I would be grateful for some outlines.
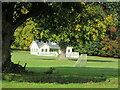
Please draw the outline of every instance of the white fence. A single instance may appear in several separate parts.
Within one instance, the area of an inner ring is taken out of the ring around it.
[[[41,52],[36,55],[43,56],[57,56],[59,54],[56,52]]]
[[[72,52],[70,53],[66,53],[66,57],[74,58],[78,58],[79,56],[79,52]]]
[[[56,52],[33,52],[35,53],[31,52],[32,55],[45,56],[58,56],[58,53]],[[78,58],[79,56],[79,52],[69,52],[71,53],[66,53],[66,57],[73,58]]]

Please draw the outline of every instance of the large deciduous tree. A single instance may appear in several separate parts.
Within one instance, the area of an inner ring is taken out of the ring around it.
[[[35,20],[38,24],[38,31],[40,31],[40,35],[38,35],[39,38],[43,40],[44,39],[48,39],[52,41],[58,41],[61,51],[61,52],[58,59],[63,60],[67,59],[66,58],[66,54],[65,56],[66,51],[66,47],[69,46],[73,46],[76,44],[81,43],[79,44],[84,44],[87,42],[98,39],[102,39],[105,35],[107,26],[108,26],[106,20],[106,14],[103,10],[99,3],[93,3],[95,2],[90,3],[86,3],[80,2],[82,3],[51,3],[48,5],[52,6],[53,9],[53,13],[49,14],[45,16],[39,16],[35,18]]]
[[[28,3],[12,2],[3,2],[2,5],[2,66],[3,71],[10,72],[14,72],[14,70],[11,70],[15,68],[13,63],[11,62],[10,47],[14,32],[18,26],[22,24],[27,18],[32,17],[33,17],[39,14],[39,15],[44,13],[49,11],[47,11],[48,9],[48,4],[44,3],[40,2],[42,3]],[[50,8],[49,9],[50,11]]]

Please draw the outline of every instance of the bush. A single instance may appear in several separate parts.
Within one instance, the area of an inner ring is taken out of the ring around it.
[[[103,45],[100,51],[100,54],[98,55],[102,56],[106,56],[115,57],[120,57],[120,49],[118,40],[117,39],[115,40],[102,41],[101,44]]]
[[[82,54],[95,55],[93,56],[99,55],[99,52],[101,47],[101,43],[98,41],[93,41],[89,43],[88,43],[85,45],[81,45],[77,46],[75,51],[80,52],[78,53]]]
[[[76,46],[76,50],[75,51],[79,52],[81,54],[86,54],[92,56],[90,55],[96,56],[100,56],[111,57],[115,57],[120,58],[120,45],[119,47],[120,43],[119,41],[120,37],[118,38],[117,38],[114,40],[106,39],[102,41],[93,41],[84,45],[82,45]]]

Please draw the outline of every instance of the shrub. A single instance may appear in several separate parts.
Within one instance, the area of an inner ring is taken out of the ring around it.
[[[76,51],[77,51],[81,54],[95,55],[98,55],[101,47],[101,43],[98,41],[93,41],[89,43],[88,43],[85,45],[80,45],[76,47]]]
[[[84,45],[82,45],[76,46],[76,50],[75,51],[79,52],[81,54],[86,54],[96,56],[100,56],[111,57],[115,57],[119,58],[120,56],[120,40],[119,42],[120,37],[120,36],[118,37],[114,40],[112,40],[107,37],[108,38],[103,39],[103,41],[91,41],[91,42]]]
[[[103,45],[100,51],[100,54],[98,55],[102,56],[106,56],[115,57],[120,57],[120,54],[119,41],[117,37],[116,40],[110,40],[110,39],[106,41],[102,41],[101,44]]]

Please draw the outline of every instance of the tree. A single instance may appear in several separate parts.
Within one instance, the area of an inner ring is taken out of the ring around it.
[[[44,3],[28,3],[12,2],[3,2],[2,5],[2,29],[3,27],[2,34],[2,42],[3,40],[2,45],[2,66],[3,71],[8,72],[14,72],[15,66],[14,68],[15,64],[14,66],[13,62],[11,62],[10,47],[14,32],[17,27],[21,25],[24,21],[30,17],[33,17],[39,14],[44,14],[44,13],[49,11],[47,11],[48,9],[48,4]],[[16,65],[16,67],[19,67],[19,65]],[[50,11],[50,6],[49,9]],[[38,10],[39,8],[39,12]]]
[[[103,3],[103,8],[105,8],[105,12],[106,12],[108,16],[106,17],[106,21],[109,25],[109,27],[108,27],[106,32],[106,36],[103,40],[102,42],[103,46],[101,49],[101,56],[109,56],[116,57],[120,57],[119,52],[120,54],[120,47],[119,49],[120,45],[119,47],[120,43],[119,41],[120,35],[120,26],[119,22],[120,24],[119,19],[120,19],[119,16],[120,9],[119,2],[111,2],[109,3]],[[109,21],[112,20],[112,22]]]
[[[79,45],[75,47],[79,49],[76,51],[79,51],[81,53],[87,53],[89,55],[96,55],[105,56],[120,57],[119,52],[120,54],[120,49],[119,47],[120,43],[118,39],[119,39],[120,35],[119,37],[120,33],[119,26],[119,14],[118,14],[120,10],[119,3],[117,2],[112,2],[108,3],[104,2],[105,3],[99,3],[102,4],[101,6],[103,9],[106,15],[105,18],[105,22],[107,27],[106,30],[106,36],[101,40],[98,39],[98,40],[94,42],[95,41],[90,41],[90,43],[88,43],[84,46],[85,45]]]
[[[39,15],[39,16],[34,18],[34,21],[39,24],[36,26],[37,28],[36,30],[32,30],[34,31],[32,32],[37,31],[37,33],[36,38],[45,41],[49,39],[50,40],[55,42],[58,41],[61,50],[61,54],[59,55],[59,59],[63,60],[66,59],[65,54],[66,48],[68,45],[73,46],[79,43],[84,44],[87,42],[98,39],[102,39],[105,35],[107,25],[110,25],[108,24],[107,23],[105,17],[106,16],[101,7],[99,3],[86,3],[80,2],[82,3],[48,3],[48,5],[52,7],[52,12],[45,15]]]
[[[99,3],[86,3],[80,2],[82,3],[50,3],[53,9],[53,13],[49,14],[45,16],[40,16],[36,17],[35,22],[39,23],[37,27],[39,27],[38,30],[40,31],[40,35],[38,35],[39,39],[43,40],[44,39],[48,39],[55,42],[58,41],[61,50],[61,54],[59,55],[59,59],[61,60],[65,60],[66,58],[65,52],[68,45],[73,46],[80,43],[80,44],[84,44],[87,42],[98,39],[102,39],[105,35],[107,26],[106,20],[105,19],[106,15],[101,7]]]

